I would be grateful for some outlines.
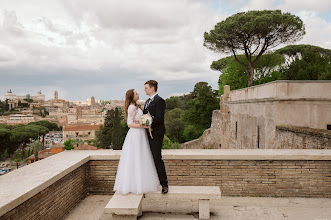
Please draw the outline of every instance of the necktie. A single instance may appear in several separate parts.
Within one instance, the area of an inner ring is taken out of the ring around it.
[[[146,103],[146,109],[147,109],[150,103],[150,98],[146,101],[147,105]]]

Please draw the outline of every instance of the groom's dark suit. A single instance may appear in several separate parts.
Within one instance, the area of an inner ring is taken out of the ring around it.
[[[156,94],[148,106],[148,102],[147,100],[145,104],[143,113],[146,114],[149,112],[153,117],[153,120],[151,128],[152,128],[152,134],[153,138],[151,138],[149,133],[147,129],[147,133],[151,150],[155,164],[159,179],[161,185],[164,186],[168,186],[167,176],[166,173],[164,163],[162,159],[161,151],[165,132],[164,117],[166,104],[164,100],[159,96]]]

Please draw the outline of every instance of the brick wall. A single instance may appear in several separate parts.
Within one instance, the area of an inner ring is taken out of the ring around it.
[[[331,198],[331,161],[281,160],[270,161],[262,160],[164,160],[168,177],[169,185],[200,185],[221,186],[222,195],[231,196],[264,196],[287,197],[306,197]],[[113,194],[113,188],[118,161],[88,161],[88,185],[89,193],[94,194]]]
[[[88,164],[87,175],[87,190],[89,194],[106,195],[113,194],[113,188],[119,160],[91,160],[86,164]]]
[[[231,196],[266,196],[289,197],[306,197],[331,198],[331,161],[327,160],[321,161],[315,160],[276,160],[272,161],[264,160],[220,160],[164,159],[169,181],[169,185],[200,185],[221,186],[222,195]],[[60,179],[48,187],[0,217],[1,220],[14,219],[35,219],[48,220],[64,219],[67,214],[83,199],[89,194],[113,194],[113,188],[118,164],[118,160],[91,160]]]
[[[78,168],[57,181],[37,194],[13,209],[2,216],[0,216],[0,220],[15,219],[31,219],[50,220],[63,219],[80,201],[86,197],[86,192],[87,186],[86,181],[86,177],[87,163]]]

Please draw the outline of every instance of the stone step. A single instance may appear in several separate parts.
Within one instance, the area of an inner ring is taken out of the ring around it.
[[[135,219],[142,214],[141,211],[143,196],[145,195],[141,194],[136,194],[130,193],[126,195],[123,195],[117,192],[112,196],[112,197],[106,206],[104,214],[108,216],[109,216],[110,213],[112,215],[112,219],[129,219],[127,220]]]

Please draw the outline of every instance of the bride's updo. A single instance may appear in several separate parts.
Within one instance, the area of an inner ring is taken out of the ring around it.
[[[126,92],[125,103],[125,108],[124,106],[125,112],[125,119],[127,123],[128,109],[128,108],[131,103],[135,105],[137,109],[140,106],[136,103],[137,102],[133,100],[134,96],[134,89],[131,89]]]

